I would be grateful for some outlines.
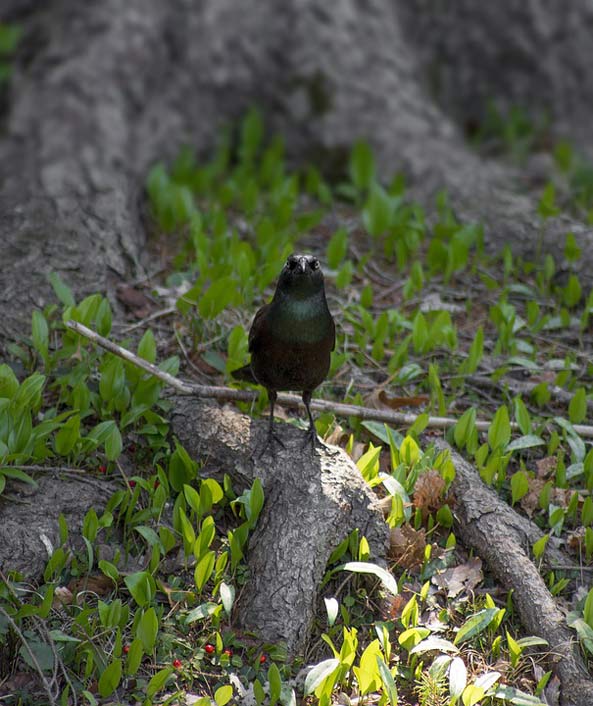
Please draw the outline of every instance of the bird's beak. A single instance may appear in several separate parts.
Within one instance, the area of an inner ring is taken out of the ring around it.
[[[307,269],[307,260],[305,257],[301,257],[299,260],[300,270],[301,268],[302,273],[305,273]]]

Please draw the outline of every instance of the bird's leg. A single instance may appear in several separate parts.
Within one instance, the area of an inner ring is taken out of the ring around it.
[[[309,421],[309,428],[303,446],[310,442],[313,450],[315,451],[317,444],[324,446],[323,442],[318,437],[310,407],[312,395],[311,391],[303,391],[302,395],[302,399],[306,409]]]
[[[276,433],[274,429],[274,408],[277,397],[277,394],[275,390],[268,389],[268,393],[270,404],[269,424],[266,442],[259,454],[259,458],[263,455],[269,446],[271,448],[272,456],[275,456],[274,443],[278,443],[284,449],[285,445]]]

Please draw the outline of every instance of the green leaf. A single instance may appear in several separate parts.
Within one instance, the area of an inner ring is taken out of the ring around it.
[[[105,441],[105,452],[108,460],[113,461],[117,459],[122,452],[123,444],[121,434],[115,422],[114,421]]]
[[[377,662],[384,692],[387,696],[389,700],[390,706],[398,706],[398,694],[396,685],[393,677],[388,667],[382,657],[383,656],[377,655]]]
[[[455,700],[459,699],[467,685],[467,669],[463,660],[459,657],[454,657],[450,664],[449,671],[449,692],[452,699]]]
[[[36,372],[24,380],[16,391],[12,399],[13,406],[19,411],[30,409],[35,409],[41,404],[41,394],[46,377]]]
[[[155,363],[156,357],[156,345],[154,335],[151,329],[147,329],[147,330],[138,344],[138,356],[151,363]]]
[[[333,626],[337,618],[339,607],[338,601],[335,598],[331,597],[329,598],[324,598],[324,600],[328,617],[328,624],[331,628]]]
[[[488,441],[491,449],[493,450],[506,447],[509,442],[511,435],[510,421],[508,411],[506,406],[502,405],[498,409],[492,421],[488,430]]]
[[[582,422],[585,420],[587,412],[587,404],[586,391],[584,387],[579,387],[573,396],[569,404],[569,419],[572,424],[577,424]]]
[[[144,653],[141,640],[139,638],[135,638],[130,645],[130,648],[127,655],[126,668],[126,673],[129,675],[134,675],[137,671],[140,665]]]
[[[73,449],[80,437],[80,416],[77,414],[69,418],[55,436],[55,449],[57,453],[63,456],[67,456]]]
[[[233,603],[234,605],[235,593],[235,587],[224,582],[222,582],[219,589],[222,603],[225,611],[227,615],[231,614]]]
[[[542,438],[533,434],[527,434],[516,439],[509,443],[505,450],[506,453],[518,450],[540,446],[546,443]]]
[[[194,573],[195,585],[200,592],[212,575],[215,564],[216,556],[214,551],[208,551],[197,564]]]
[[[56,295],[63,305],[67,307],[74,307],[76,303],[72,292],[68,286],[64,284],[60,277],[57,273],[53,272],[49,275],[50,283]]]
[[[146,695],[150,700],[160,691],[164,688],[169,678],[173,672],[173,667],[168,667],[160,670],[153,675],[146,687]]]
[[[98,683],[98,690],[100,695],[105,698],[111,695],[118,688],[122,674],[122,663],[120,659],[114,659],[102,673]]]
[[[268,671],[269,694],[270,706],[274,706],[277,702],[280,696],[282,687],[282,682],[279,670],[276,664],[272,663]]]
[[[145,606],[153,600],[156,592],[156,585],[154,579],[151,574],[145,571],[141,571],[128,575],[123,579],[130,593],[138,605],[141,607]]]
[[[146,653],[151,653],[154,648],[158,631],[159,624],[154,607],[150,607],[142,616],[137,627],[136,635],[142,642],[143,648]]]
[[[49,341],[49,332],[46,319],[40,311],[34,310],[32,314],[32,338],[34,347],[45,361],[47,360]]]
[[[373,183],[368,199],[364,207],[362,217],[364,225],[368,232],[372,237],[376,238],[384,234],[391,224],[392,213],[393,209],[393,200],[385,190],[378,183]]]
[[[329,269],[337,269],[346,257],[348,249],[348,233],[346,229],[342,227],[337,229],[331,237],[326,250],[326,258]]]
[[[256,478],[249,492],[249,503],[246,507],[247,518],[249,522],[249,528],[254,528],[264,503],[264,493],[260,478]]]
[[[375,177],[375,163],[372,151],[368,143],[361,141],[357,141],[353,147],[350,158],[349,170],[352,182],[359,191],[367,190],[373,182]]]
[[[338,570],[345,570],[360,573],[373,575],[380,579],[383,585],[388,591],[394,595],[398,595],[398,590],[397,583],[393,575],[383,568],[368,562],[348,562],[335,569]]]
[[[410,650],[410,654],[422,653],[432,651],[453,652],[455,653],[459,651],[457,647],[454,644],[447,640],[433,636],[431,636],[426,639],[421,641]]]
[[[454,427],[454,440],[458,448],[463,448],[470,438],[472,433],[475,428],[476,414],[475,408],[471,407],[464,412]]]
[[[454,639],[454,644],[457,645],[469,639],[482,632],[495,619],[499,612],[499,608],[486,608],[473,615],[463,623]]]
[[[332,658],[323,661],[314,666],[308,673],[305,680],[304,689],[304,694],[308,695],[312,693],[330,676],[334,674],[340,665],[339,659]]]
[[[517,423],[523,435],[526,436],[530,435],[532,431],[531,419],[528,411],[521,397],[518,396],[514,398],[514,415]]]
[[[226,704],[230,702],[233,696],[233,688],[231,684],[220,686],[215,692],[214,695],[214,700],[217,706],[226,706]]]
[[[512,496],[512,505],[513,505],[527,494],[529,490],[529,483],[527,475],[524,471],[520,470],[513,474],[510,481]]]

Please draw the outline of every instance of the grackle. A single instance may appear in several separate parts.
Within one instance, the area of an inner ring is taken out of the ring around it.
[[[323,275],[318,259],[312,256],[294,254],[289,256],[280,274],[273,299],[257,311],[249,332],[248,347],[252,359],[249,364],[231,373],[237,379],[258,383],[267,389],[270,401],[268,439],[262,452],[275,440],[283,447],[282,442],[274,432],[274,407],[278,391],[285,390],[302,391],[302,399],[306,409],[310,425],[307,435],[314,449],[317,439],[310,403],[313,390],[318,387],[327,375],[330,365],[330,355],[335,345],[335,325],[326,300]]]

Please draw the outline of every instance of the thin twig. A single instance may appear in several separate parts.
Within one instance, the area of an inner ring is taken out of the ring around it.
[[[252,402],[257,399],[257,393],[249,391],[220,386],[199,385],[186,383],[160,369],[154,365],[100,335],[78,322],[68,321],[65,325],[70,329],[158,378],[181,394],[224,401],[235,401]],[[319,411],[330,412],[343,417],[354,416],[363,420],[384,422],[402,426],[411,426],[418,418],[420,414],[402,413],[316,399],[311,402],[311,408]],[[436,416],[428,418],[427,427],[444,429],[452,427],[458,422],[458,418]],[[280,392],[277,399],[278,404],[291,408],[304,408],[301,397]],[[593,426],[575,424],[573,427],[576,433],[583,437],[593,438]],[[476,420],[475,424],[477,431],[487,431],[492,423],[487,420]],[[511,422],[510,426],[513,431],[519,430],[518,424]]]
[[[57,703],[56,699],[52,693],[51,686],[45,677],[39,663],[26,638],[12,617],[0,605],[0,612],[4,617],[18,637],[29,656],[31,663],[38,674],[42,683],[50,704],[52,706]]]

